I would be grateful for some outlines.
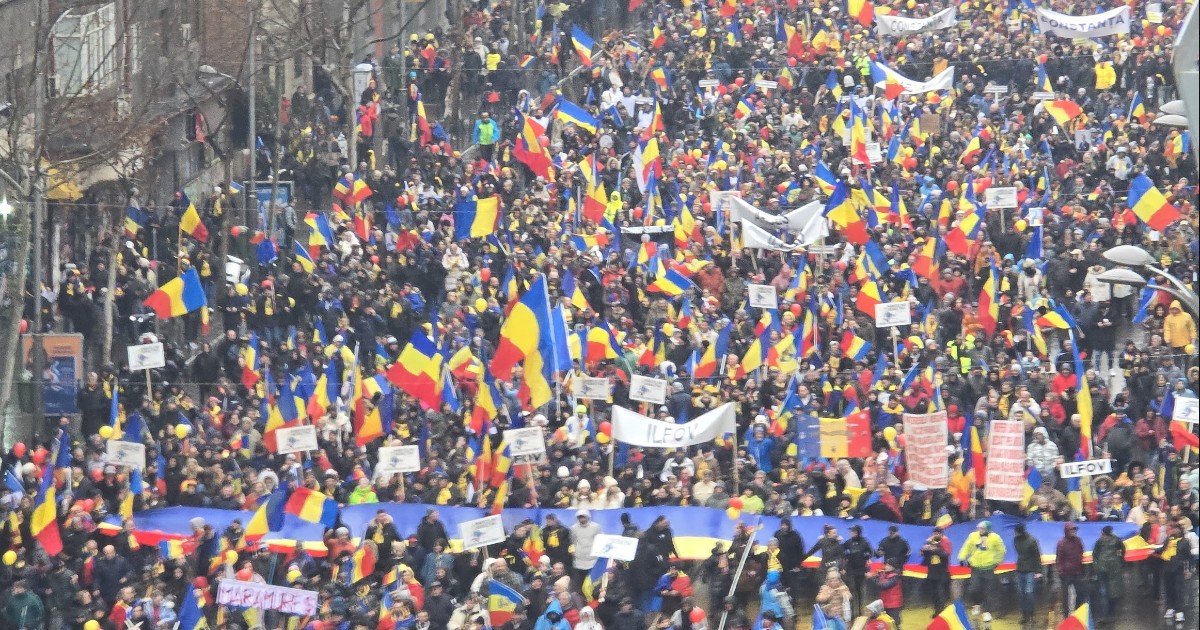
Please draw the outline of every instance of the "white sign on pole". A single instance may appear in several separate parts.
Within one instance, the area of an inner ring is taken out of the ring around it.
[[[754,84],[756,88],[761,88],[767,90],[771,90],[776,89],[778,85],[777,81],[771,80],[766,80],[758,79],[760,80],[755,80]]]
[[[776,289],[773,285],[768,285],[750,284],[748,287],[748,299],[750,307],[774,309],[778,307],[778,301]]]
[[[231,284],[236,284],[240,282],[243,274],[243,269],[244,261],[234,256],[226,256],[226,266],[225,264],[226,281]]]
[[[985,480],[985,499],[990,500],[1018,502],[1022,500],[1025,480],[1024,476],[1026,460],[1025,449],[1024,424],[1018,421],[999,420],[991,422],[987,449],[987,462]]]
[[[902,326],[911,324],[911,313],[908,301],[896,301],[894,302],[883,302],[875,305],[875,323],[877,328],[885,328]]]
[[[985,86],[984,91],[985,93],[1006,94],[1009,92],[1009,87],[1006,85],[988,84],[990,85]]]
[[[318,604],[318,592],[233,579],[222,579],[218,587],[217,604],[223,606],[231,606],[279,611],[285,614],[298,615],[316,615]]]
[[[667,382],[662,379],[658,379],[637,375],[632,375],[629,394],[630,399],[645,402],[657,404],[664,404],[666,400],[666,396]]]
[[[127,348],[128,369],[132,372],[165,367],[165,356],[164,345],[160,342],[129,346]]]
[[[1174,406],[1172,416],[1172,420],[1188,423],[1195,423],[1200,422],[1200,399],[1192,398],[1176,397],[1174,400]]]
[[[611,393],[611,384],[608,378],[584,377],[574,379],[573,384],[573,393],[575,397],[580,399],[601,400],[607,400]]]
[[[383,447],[379,448],[377,471],[381,471],[387,474],[418,472],[421,468],[419,447],[415,445],[400,446]]]
[[[117,440],[109,440],[106,444],[107,463],[116,465],[145,470],[146,458],[144,444]]]
[[[698,86],[703,89],[715,88],[720,85],[720,81],[716,79],[702,79],[697,82]]]
[[[529,428],[513,429],[504,431],[504,440],[513,458],[521,457],[525,461],[540,461],[546,457],[546,446],[541,427],[529,427]]]
[[[1019,204],[1017,198],[1017,191],[1015,187],[991,187],[985,190],[985,204],[990,208],[1017,208]]]
[[[1032,94],[1032,98],[1036,100],[1055,100],[1056,96],[1054,92],[1039,91]]]
[[[609,534],[597,534],[594,540],[591,552],[593,556],[629,562],[635,559],[639,539]]]
[[[319,448],[315,426],[311,425],[283,428],[276,430],[276,440],[279,454],[284,454],[317,450]]]
[[[1063,463],[1059,467],[1061,478],[1073,478],[1085,476],[1104,475],[1112,472],[1112,465],[1110,459],[1102,459],[1098,460],[1090,460]]]
[[[705,413],[685,424],[679,424],[661,421],[615,405],[612,412],[612,441],[633,445],[655,448],[679,448],[712,441],[723,435],[737,430],[736,419],[732,403],[726,403],[717,408]]]
[[[1145,16],[1148,21],[1153,24],[1161,24],[1163,17],[1162,2],[1150,2],[1145,5]]]
[[[501,516],[497,515],[490,516],[460,523],[460,533],[464,550],[474,549],[497,543],[503,542],[506,538]]]
[[[877,142],[869,142],[865,145],[868,161],[872,164],[877,164],[883,162],[883,156],[881,144]]]
[[[907,439],[905,451],[909,472],[909,479],[915,484],[923,485],[928,488],[947,488],[949,479],[949,467],[946,454],[948,431],[946,411],[940,411],[929,414],[903,414],[904,433]]]

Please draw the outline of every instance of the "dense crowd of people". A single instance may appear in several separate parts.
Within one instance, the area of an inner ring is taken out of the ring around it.
[[[1067,616],[1088,601],[1097,621],[1111,621],[1121,605],[1180,621],[1195,607],[1198,436],[1173,413],[1200,392],[1195,314],[1165,292],[1104,283],[1108,248],[1135,244],[1194,290],[1197,274],[1196,161],[1185,131],[1152,123],[1160,106],[1178,97],[1170,67],[1174,35],[1189,8],[1183,1],[1134,7],[1129,34],[1081,41],[1037,32],[1032,6],[968,0],[948,27],[899,37],[879,34],[879,16],[930,17],[953,2],[867,2],[631,2],[626,26],[600,29],[587,2],[539,5],[525,40],[509,42],[509,10],[469,7],[452,33],[414,35],[376,63],[375,81],[352,107],[328,80],[287,99],[280,156],[258,164],[289,171],[295,201],[236,227],[239,198],[228,186],[192,198],[210,236],[176,241],[185,202],[142,213],[140,229],[97,236],[91,258],[66,265],[63,285],[25,306],[96,347],[98,309],[113,308],[118,343],[164,342],[167,362],[148,378],[121,365],[89,365],[77,397],[79,422],[49,417],[36,439],[7,451],[0,495],[0,626],[27,629],[215,628],[613,630],[808,627],[846,628],[860,614],[872,629],[924,623],[911,604],[927,598],[935,615],[956,600],[951,575],[970,573],[962,596],[981,622],[1003,613],[1008,588],[1025,623],[1041,605]],[[198,515],[179,539],[138,528],[139,517],[169,507],[263,512],[273,496],[311,489],[340,506],[426,504],[424,518],[396,522],[384,509],[360,532],[335,517],[320,540],[284,548],[256,539],[243,518],[220,529]],[[641,448],[612,438],[614,406],[673,424],[691,421],[732,402],[738,431],[685,449]],[[993,422],[1023,422],[1027,490],[1021,501],[989,501],[985,481]],[[933,489],[910,480],[904,415],[945,412],[948,487]],[[290,586],[319,593],[320,609],[310,617],[216,605],[222,579]],[[708,554],[681,554],[669,519],[629,518],[684,507],[726,509],[737,531]],[[505,542],[464,552],[438,510],[570,509],[507,523]],[[142,300],[195,269],[208,306],[156,324]],[[830,456],[811,442],[809,419],[858,416],[864,418],[865,452]],[[554,357],[544,352],[551,330],[524,315],[543,289],[567,331]],[[546,456],[514,463],[503,430],[543,427]],[[610,563],[591,554],[599,533],[639,538],[635,560]],[[419,446],[421,469],[399,475],[380,466],[380,447]],[[313,424],[319,448],[280,455],[274,431]],[[109,440],[145,443],[142,472],[110,462]],[[874,303],[907,301],[911,324],[878,329]],[[823,207],[815,241],[783,218],[814,202]],[[648,404],[630,389],[636,375],[666,380],[665,401]],[[953,67],[952,83],[929,91],[894,91],[897,74],[922,83]],[[1064,478],[1061,464],[1108,459],[1112,473]],[[806,541],[793,523],[820,516],[848,521]],[[575,385],[592,376],[610,380],[608,399],[577,399]],[[475,121],[442,119],[456,90],[479,114]],[[1143,175],[1164,201],[1149,213],[1132,205]],[[1111,7],[1087,0],[1057,0],[1054,10],[1086,16]],[[1025,526],[1061,521],[1062,536],[1048,549]],[[987,189],[1015,187],[1016,208],[986,206]],[[750,285],[772,285],[778,308],[750,306]],[[505,371],[496,367],[529,337],[542,340]],[[249,261],[235,278],[223,274],[226,251]],[[623,530],[600,528],[597,512],[622,512]],[[1132,523],[1144,560],[1132,565],[1125,526]],[[944,532],[967,522],[974,531],[957,547]],[[1076,531],[1096,521],[1104,531],[1085,545]],[[779,518],[779,528],[754,532],[755,515]],[[470,145],[451,146],[449,128],[469,130]],[[738,218],[722,195],[735,194],[750,207]],[[103,293],[111,259],[117,261],[116,293]],[[869,541],[863,523],[896,524]],[[549,375],[547,392],[530,385],[539,371]],[[1001,518],[1021,519],[1011,530],[993,530]],[[1080,109],[1059,120],[1064,100]]]

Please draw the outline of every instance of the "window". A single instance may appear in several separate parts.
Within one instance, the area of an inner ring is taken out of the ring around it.
[[[66,11],[55,24],[53,34],[54,52],[53,95],[76,95],[92,93],[109,85],[117,78],[117,69],[123,56],[117,46],[117,24],[114,4],[110,3],[89,13],[77,15],[72,11]]]

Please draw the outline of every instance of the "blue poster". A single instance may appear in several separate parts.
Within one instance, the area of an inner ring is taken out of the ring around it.
[[[796,440],[797,452],[796,457],[799,462],[804,463],[821,457],[820,430],[820,421],[818,417],[811,415],[803,414],[795,419],[796,427]]]
[[[44,367],[42,374],[44,410],[47,415],[67,415],[78,414],[77,393],[81,378],[82,336],[78,334],[47,334],[41,336]],[[32,354],[33,341],[31,336],[25,335],[22,340],[24,351],[26,370],[33,367]]]

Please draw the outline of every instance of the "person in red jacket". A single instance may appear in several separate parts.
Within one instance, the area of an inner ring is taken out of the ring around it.
[[[892,566],[892,560],[885,560],[881,568],[873,574],[872,579],[878,589],[880,601],[882,601],[885,612],[894,620],[897,627],[901,625],[901,610],[903,606],[903,598],[902,575],[899,568]]]
[[[1073,611],[1075,606],[1081,605],[1087,600],[1087,595],[1083,585],[1083,559],[1084,547],[1082,541],[1076,534],[1076,525],[1072,522],[1066,522],[1064,526],[1064,535],[1057,544],[1056,551],[1056,569],[1060,577],[1062,596],[1062,608],[1064,617],[1069,616]],[[1071,607],[1070,596],[1070,587],[1074,587],[1076,599],[1075,605]]]

